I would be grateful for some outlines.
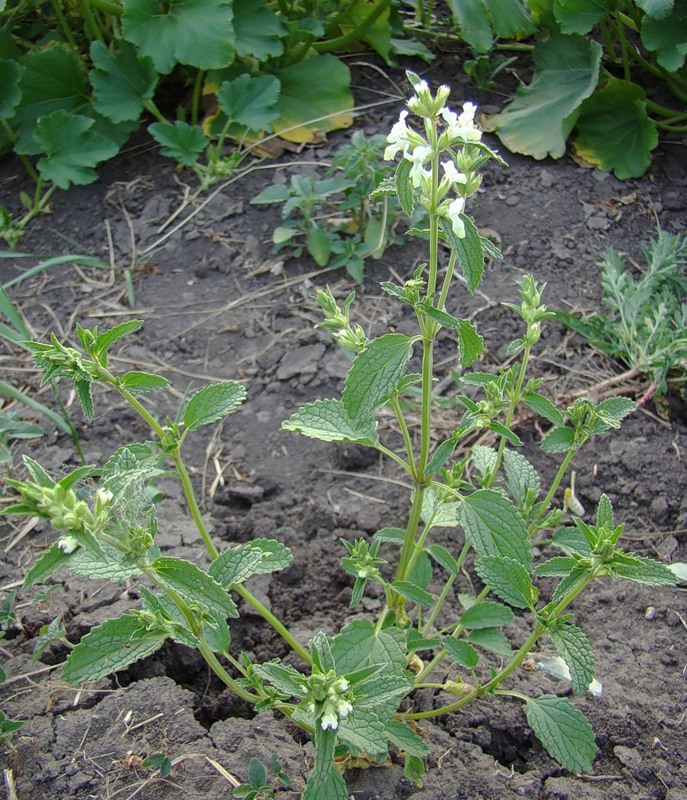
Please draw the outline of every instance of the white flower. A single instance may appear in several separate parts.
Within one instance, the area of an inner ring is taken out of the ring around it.
[[[446,214],[452,225],[453,231],[458,238],[464,238],[466,234],[464,223],[460,216],[463,211],[465,206],[465,202],[464,198],[460,197],[453,200],[447,207]]]
[[[71,554],[79,547],[79,543],[75,536],[64,536],[59,539],[56,546],[66,554]]]
[[[338,705],[338,711],[339,717],[343,719],[347,718],[348,714],[353,711],[353,706],[347,701],[341,700]]]
[[[406,152],[404,157],[413,162],[410,173],[410,177],[414,186],[419,188],[423,176],[431,178],[431,171],[424,169],[424,162],[430,158],[432,152],[430,146],[419,145],[413,149],[411,156]]]
[[[338,719],[337,715],[333,711],[329,711],[322,716],[321,721],[321,726],[323,730],[329,729],[334,730],[338,728]]]
[[[456,167],[455,163],[451,160],[441,163],[444,170],[445,176],[448,181],[451,185],[459,184],[465,184],[467,180],[466,175],[459,171]]]
[[[459,139],[465,141],[479,141],[481,138],[481,132],[475,125],[475,115],[477,108],[472,102],[466,102],[463,107],[463,112],[459,115],[445,107],[440,112],[447,126],[449,136],[454,139]]]
[[[399,152],[406,153],[409,147],[408,134],[408,129],[405,120],[409,112],[405,110],[400,113],[399,119],[393,126],[387,138],[389,145],[384,152],[384,160],[393,160]]]

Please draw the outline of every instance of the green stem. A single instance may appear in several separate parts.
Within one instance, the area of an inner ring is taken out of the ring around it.
[[[114,16],[121,17],[123,13],[123,7],[115,2],[110,2],[110,0],[90,0],[91,5],[104,13]]]
[[[343,49],[349,45],[363,38],[374,24],[389,7],[391,4],[391,0],[379,0],[369,14],[353,29],[344,35],[328,40],[321,42],[316,42],[312,44],[313,49],[319,54],[328,53],[338,49]]]
[[[247,691],[233,679],[219,661],[210,647],[204,639],[200,638],[199,650],[205,660],[213,671],[227,687],[228,687],[239,697],[253,704],[259,702],[262,698]]]
[[[440,311],[444,311],[454,272],[457,259],[457,254],[455,250],[451,250],[448,264],[446,274],[444,278],[439,300],[436,306]]]
[[[83,0],[82,4],[87,31],[90,39],[99,41],[105,45],[106,43],[101,27],[93,10],[90,0]]]
[[[655,113],[668,118],[665,122],[672,122],[687,119],[687,113],[682,112],[678,112],[665,106],[660,105],[649,99],[646,99],[646,105],[647,109]]]
[[[564,476],[575,454],[581,445],[567,452],[560,466],[548,492],[535,518],[530,525],[528,532],[531,538],[537,531],[537,527],[547,512]]]
[[[470,544],[466,541],[456,561],[456,570],[455,574],[450,576],[434,606],[425,624],[422,635],[427,636],[431,627],[433,624],[458,574],[462,568],[470,548]]]
[[[623,72],[625,81],[630,82],[631,78],[630,48],[629,47],[625,32],[625,27],[622,22],[618,18],[617,32],[621,47]]]
[[[394,394],[391,399],[391,403],[395,413],[404,442],[408,463],[406,466],[410,467],[410,472],[416,480],[418,478],[414,462],[414,457],[412,445],[412,440],[407,425],[399,400],[398,395]]]
[[[156,105],[152,100],[147,100],[149,101],[144,102],[144,108],[159,122],[164,123],[169,122],[159,110]]]
[[[205,72],[204,70],[199,69],[196,75],[192,97],[191,116],[191,122],[193,125],[197,124],[199,112],[200,102]]]
[[[419,485],[415,489],[413,495],[413,499],[406,530],[404,541],[399,559],[396,575],[396,580],[405,580],[408,572],[407,567],[415,547],[417,531],[420,523],[422,506],[425,490],[427,488]]]
[[[59,25],[66,40],[77,52],[78,50],[78,46],[75,38],[63,12],[61,0],[51,0],[52,7]]]
[[[174,465],[180,479],[189,511],[207,550],[213,560],[219,556],[219,551],[213,541],[205,525],[195,494],[190,476],[179,451],[175,451],[168,454]]]

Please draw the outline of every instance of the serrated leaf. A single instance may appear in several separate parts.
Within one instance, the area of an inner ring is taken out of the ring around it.
[[[44,553],[29,570],[22,585],[24,590],[28,589],[34,585],[43,581],[52,575],[72,558],[72,553],[67,553],[60,547],[57,541]]]
[[[453,661],[466,669],[474,669],[479,661],[479,655],[471,645],[465,640],[447,636],[442,639],[441,643],[449,656]]]
[[[482,279],[484,267],[484,252],[481,237],[477,228],[471,218],[464,214],[459,215],[463,222],[465,233],[465,237],[458,237],[454,231],[451,222],[446,218],[441,218],[439,222],[441,229],[449,244],[456,254],[458,265],[465,279],[468,291],[472,294],[476,291]]]
[[[405,638],[403,632],[397,628],[390,628],[376,631],[374,625],[368,620],[357,620],[348,624],[332,641],[332,650],[337,666],[337,674],[346,674],[371,666],[379,667],[382,672],[396,672],[405,668]]]
[[[158,77],[152,59],[147,57],[139,58],[133,45],[125,41],[120,41],[120,53],[112,55],[102,42],[96,40],[91,44],[90,53],[94,67],[88,75],[95,94],[95,107],[97,111],[115,122],[130,120],[138,120],[146,102],[152,99],[157,85]]]
[[[587,557],[591,556],[592,551],[592,547],[582,531],[575,526],[565,526],[556,530],[552,538],[552,543],[561,549],[569,555],[578,554]]]
[[[564,767],[573,772],[587,773],[591,771],[592,763],[597,750],[592,728],[582,713],[566,699],[551,695],[544,695],[536,699],[526,698],[527,721],[549,754]]]
[[[103,161],[113,157],[118,151],[119,147],[114,141],[93,130],[94,120],[90,118],[65,111],[60,109],[40,118],[36,124],[34,132],[34,139],[44,154],[36,164],[43,178],[53,182],[59,189],[66,189],[73,184],[84,185],[95,181],[97,177],[94,167]]]
[[[323,730],[319,725],[315,727],[313,738],[315,749],[315,756],[312,770],[308,778],[301,800],[349,800],[349,793],[343,778],[334,766],[334,757],[337,735],[337,731],[329,729]]]
[[[151,135],[161,146],[160,152],[165,156],[173,159],[184,166],[191,166],[196,163],[200,155],[208,146],[209,142],[199,125],[191,125],[178,119],[175,123],[157,122],[148,126],[148,130]]]
[[[378,530],[373,536],[373,538],[382,542],[395,544],[396,545],[401,546],[405,539],[405,530],[398,528],[392,528],[388,527]]]
[[[591,428],[593,435],[604,432],[608,430],[620,428],[621,423],[623,419],[634,411],[637,407],[635,402],[625,397],[612,397],[603,401],[596,406],[595,411],[599,418],[595,420]]]
[[[460,618],[459,623],[467,629],[498,628],[509,624],[512,620],[514,615],[510,608],[499,603],[491,601],[484,601],[475,604],[466,610]]]
[[[306,691],[305,684],[306,678],[293,667],[276,659],[260,665],[255,665],[253,669],[261,678],[270,682],[276,689],[287,697],[292,697],[304,698]]]
[[[528,491],[533,493],[535,497],[539,495],[541,484],[540,479],[535,469],[526,458],[519,453],[511,450],[504,450],[503,454],[504,466],[509,489],[517,504],[522,504]]]
[[[466,497],[458,504],[456,516],[459,523],[463,528],[467,539],[480,557],[490,555],[508,557],[523,565],[529,565],[532,557],[528,535],[521,515],[511,501],[498,492],[484,489],[474,492]]]
[[[683,67],[687,53],[687,38],[684,33],[687,28],[687,7],[684,2],[675,2],[669,14],[657,14],[645,17],[642,23],[641,34],[642,42],[647,49],[656,53],[657,60],[661,67],[671,72],[676,72]]]
[[[478,629],[471,631],[467,638],[467,641],[499,656],[508,657],[512,656],[512,650],[509,642],[503,632],[497,629],[489,628],[484,629]]]
[[[223,587],[208,574],[192,563],[183,559],[174,557],[159,557],[150,565],[160,580],[168,587],[180,593],[187,602],[196,604],[228,617],[238,617],[238,611],[233,601]]]
[[[139,568],[134,564],[123,562],[117,559],[118,554],[114,551],[107,551],[101,546],[99,551],[81,547],[72,553],[69,565],[70,571],[87,577],[93,580],[109,580],[113,582],[120,582],[140,573]]]
[[[598,81],[602,49],[598,43],[576,35],[567,36],[555,34],[536,45],[533,54],[536,71],[531,85],[518,87],[515,98],[504,111],[491,119],[489,125],[512,152],[530,155],[537,159],[542,159],[549,155],[557,159],[565,153],[566,140],[574,125],[580,104],[593,93]]]
[[[390,333],[371,341],[364,350],[356,356],[347,375],[342,396],[342,404],[352,420],[365,423],[390,397],[399,381],[406,372],[406,365],[412,354],[412,341],[408,336],[398,333]]]
[[[411,162],[404,158],[399,163],[396,170],[395,179],[396,193],[400,204],[407,217],[412,219],[414,213],[415,201],[412,181],[410,177],[410,173],[412,166]]]
[[[142,585],[139,589],[143,605],[143,610],[151,612],[162,620],[169,619],[177,624],[173,633],[169,634],[173,641],[195,649],[199,646],[199,639],[189,630],[187,621],[181,611],[173,600],[164,594],[155,594]]]
[[[532,574],[541,577],[560,577],[568,575],[576,566],[578,562],[576,558],[565,556],[556,556],[536,566]]]
[[[642,88],[633,83],[613,79],[608,81],[582,104],[576,126],[577,133],[574,143],[575,151],[581,158],[607,172],[612,172],[621,180],[640,177],[645,173],[651,162],[651,151],[658,146],[658,135],[656,125],[647,113],[647,98]]]
[[[143,325],[143,321],[134,319],[119,324],[102,333],[98,333],[95,340],[94,352],[100,354],[107,352],[112,345],[123,338],[141,329]]]
[[[455,22],[460,28],[461,37],[475,53],[487,54],[491,51],[494,40],[490,15],[486,3],[482,0],[449,0],[448,4]]]
[[[306,249],[318,266],[322,267],[326,266],[330,258],[332,242],[331,238],[323,228],[317,227],[310,231],[306,238]]]
[[[130,371],[121,376],[121,384],[124,389],[133,394],[139,394],[148,392],[168,389],[170,385],[166,378],[150,373],[139,371]]]
[[[265,62],[271,57],[280,56],[283,52],[282,38],[286,35],[287,31],[277,15],[261,0],[234,0],[233,5],[234,16],[233,23],[236,36],[235,46],[237,54],[242,57],[251,57],[260,62]]]
[[[555,426],[560,426],[564,424],[564,419],[563,415],[549,399],[542,395],[535,392],[529,392],[523,396],[523,403]]]
[[[88,422],[92,420],[94,415],[94,404],[92,392],[92,384],[90,380],[74,381],[74,386],[76,390],[83,413]]]
[[[426,548],[426,552],[444,569],[449,572],[449,575],[456,576],[458,571],[457,563],[453,556],[443,547],[437,544],[433,544]]]
[[[435,599],[430,593],[408,581],[394,581],[389,585],[392,589],[406,599],[420,607],[428,606],[433,604]]]
[[[233,585],[242,583],[257,572],[258,566],[262,559],[262,554],[259,550],[252,548],[249,543],[224,551],[211,563],[207,573],[226,589],[230,589]]]
[[[580,34],[584,35],[590,32],[594,26],[606,17],[613,9],[613,0],[554,0],[553,7],[554,14],[560,26],[561,32],[565,34]]]
[[[377,424],[374,419],[364,419],[356,420],[352,419],[342,402],[336,399],[323,399],[302,406],[291,418],[282,424],[282,430],[294,431],[309,437],[327,441],[352,442],[362,444],[373,445],[378,441]]]
[[[496,449],[481,445],[476,445],[472,448],[471,455],[472,464],[478,472],[481,478],[486,478],[493,470],[497,463],[498,458]]]
[[[233,80],[223,82],[217,93],[217,99],[220,109],[232,122],[240,125],[255,133],[269,130],[271,122],[278,117],[277,103],[280,92],[280,82],[273,76],[254,76],[244,73]]]
[[[628,554],[616,551],[612,561],[608,567],[613,577],[653,586],[668,585],[675,585],[676,577],[672,571],[658,562],[648,558]]]
[[[578,694],[583,694],[587,692],[595,674],[595,658],[587,637],[581,629],[571,624],[564,624],[548,633],[557,651],[568,667],[570,673],[573,691]]]
[[[247,394],[245,387],[234,381],[224,381],[201,389],[191,397],[184,412],[184,426],[189,432],[198,428],[215,422],[237,409],[245,400]]]
[[[575,434],[573,429],[568,427],[558,427],[553,429],[545,436],[540,445],[543,452],[550,454],[566,453],[574,446],[575,440]]]
[[[425,758],[429,753],[429,749],[424,739],[406,724],[399,720],[391,719],[386,724],[386,730],[389,740],[397,747],[404,752],[415,756],[419,758]]]
[[[167,637],[165,633],[159,630],[147,631],[138,616],[131,613],[127,613],[116,619],[110,620],[92,630],[71,651],[62,670],[61,677],[71,685],[77,685],[89,680],[96,680],[120,670],[141,659],[150,655],[161,647]]]
[[[11,60],[0,60],[0,118],[8,120],[14,115],[15,109],[21,98],[21,90],[19,84],[21,72],[21,68],[18,62]]]
[[[511,605],[520,608],[534,608],[538,597],[538,593],[532,582],[527,569],[520,563],[511,558],[487,555],[478,557],[475,568],[480,577],[484,582],[496,595]]]
[[[467,320],[457,318],[445,312],[432,307],[424,308],[424,313],[429,317],[444,326],[453,330],[457,333],[461,367],[466,368],[472,365],[482,353],[484,348],[483,338],[478,333],[473,324]]]
[[[123,38],[138,46],[139,54],[151,57],[159,73],[166,74],[171,72],[176,63],[190,65],[202,70],[217,69],[229,66],[234,59],[234,33],[232,24],[233,16],[231,3],[224,0],[171,0],[162,8],[157,0],[137,0],[125,3],[122,18]]]

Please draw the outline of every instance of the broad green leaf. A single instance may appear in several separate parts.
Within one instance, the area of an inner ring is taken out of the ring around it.
[[[287,546],[276,540],[265,538],[252,539],[249,545],[251,548],[260,550],[261,558],[256,571],[257,574],[265,574],[282,570],[289,566],[293,560],[293,553]]]
[[[427,744],[423,738],[405,723],[399,720],[393,719],[386,722],[386,730],[389,740],[397,747],[404,752],[411,754],[419,758],[425,758],[429,753],[429,749]]]
[[[415,197],[410,173],[412,168],[412,164],[408,159],[402,158],[397,167],[395,176],[396,192],[399,202],[406,216],[412,219],[415,207]]]
[[[466,369],[480,356],[484,348],[483,340],[472,323],[467,320],[457,318],[434,307],[424,308],[424,313],[429,317],[442,325],[455,331],[458,335],[458,344],[461,366]]]
[[[651,152],[658,144],[658,136],[655,124],[648,116],[646,108],[646,97],[643,90],[635,84],[613,78],[582,103],[576,126],[577,135],[574,141],[575,152],[584,159],[605,171],[611,171],[621,180],[642,176],[651,163]]]
[[[426,552],[444,569],[449,572],[449,575],[456,576],[458,571],[457,563],[453,556],[442,546],[437,544],[433,544],[426,548]]]
[[[489,128],[497,132],[504,144],[512,151],[542,159],[549,155],[557,159],[564,154],[567,138],[575,123],[581,102],[592,94],[598,81],[602,48],[598,43],[578,36],[553,35],[548,39],[537,44],[533,55],[536,71],[530,86],[522,86],[517,90],[515,98],[505,110],[490,120]]]
[[[491,601],[483,601],[472,606],[466,610],[460,618],[459,622],[465,629],[497,628],[507,625],[512,621],[514,615],[511,609],[499,603]]]
[[[317,141],[323,132],[349,127],[353,121],[352,111],[354,103],[350,88],[350,73],[347,67],[331,54],[313,56],[288,67],[272,70],[272,74],[280,80],[281,90],[278,105],[280,115],[271,128],[283,138],[296,143]]]
[[[519,447],[523,446],[523,442],[513,431],[502,424],[494,420],[488,423],[488,429],[493,431],[503,438],[514,447]]]
[[[575,445],[575,434],[573,429],[568,427],[558,427],[552,429],[544,438],[541,442],[541,448],[544,453],[551,454],[566,453]]]
[[[670,15],[673,9],[676,0],[636,0],[637,6],[643,10],[647,15],[656,19],[662,19]]]
[[[467,641],[449,636],[445,636],[441,641],[442,645],[451,659],[453,661],[466,669],[474,669],[479,661],[479,655],[471,645]]]
[[[245,400],[247,394],[245,387],[234,381],[225,381],[202,388],[191,397],[186,407],[183,420],[186,430],[190,432],[200,427],[216,422],[237,409]]]
[[[21,70],[19,63],[15,61],[5,60],[0,60],[0,118],[8,120],[14,115],[15,109],[21,98],[21,90],[19,85]]]
[[[509,657],[513,654],[509,642],[503,632],[497,629],[489,628],[484,629],[478,629],[471,631],[467,638],[467,641],[488,651],[504,657]]]
[[[72,553],[68,566],[70,571],[87,577],[93,580],[108,580],[114,582],[120,582],[135,576],[140,576],[140,570],[135,564],[127,563],[118,560],[119,554],[113,551],[107,551],[102,548],[98,550],[81,547]]]
[[[481,237],[477,228],[471,218],[464,214],[459,215],[464,223],[465,236],[461,238],[456,235],[450,222],[446,217],[439,220],[441,230],[449,244],[456,254],[458,266],[466,280],[467,289],[472,295],[476,291],[482,279],[484,267],[484,252]]]
[[[179,163],[185,166],[190,166],[196,163],[200,155],[206,148],[209,142],[199,125],[191,125],[178,119],[175,123],[154,123],[148,126],[148,130],[151,135],[161,146],[161,153],[165,156],[172,158]]]
[[[270,683],[280,692],[287,697],[294,697],[303,698],[305,695],[305,687],[306,677],[291,666],[276,659],[259,665],[255,665],[254,670],[259,676]]]
[[[482,0],[449,0],[448,4],[455,23],[459,26],[461,37],[470,47],[474,52],[485,54],[491,51],[494,41],[491,20],[486,3]]]
[[[378,441],[377,424],[374,419],[353,420],[340,400],[334,399],[323,399],[304,405],[288,420],[282,424],[282,430],[294,431],[309,437],[329,441],[352,442],[362,444],[373,445]]]
[[[647,49],[656,53],[656,57],[660,66],[671,72],[676,72],[684,66],[687,53],[687,3],[678,1],[674,5],[670,14],[660,18],[648,16],[643,19],[641,31],[641,38],[644,45]]]
[[[379,667],[381,672],[397,672],[405,667],[406,660],[405,636],[399,628],[390,628],[376,631],[373,623],[368,620],[356,620],[346,625],[332,641],[332,650],[337,666],[337,674],[347,674],[371,666]]]
[[[563,424],[564,420],[563,415],[553,404],[548,398],[535,392],[530,392],[524,395],[523,400],[524,404],[554,425],[559,426]]]
[[[143,321],[134,319],[119,324],[102,333],[98,333],[96,337],[94,352],[101,354],[108,351],[113,344],[125,337],[141,329],[143,325]]]
[[[171,72],[177,62],[204,70],[224,68],[234,61],[234,32],[232,24],[233,15],[231,2],[224,0],[170,0],[163,6],[156,0],[126,0],[121,20],[124,39],[138,46],[140,54],[151,57],[159,73],[166,74]]]
[[[217,93],[217,100],[221,111],[233,122],[245,127],[251,131],[258,132],[269,130],[270,124],[279,114],[276,107],[280,91],[279,81],[274,76],[264,76],[254,77],[245,73],[232,80],[223,82]]]
[[[393,709],[382,715],[374,708],[361,708],[358,703],[354,703],[354,712],[350,717],[341,721],[338,731],[338,739],[353,752],[365,752],[382,762],[388,755],[388,734],[386,728],[386,723]],[[400,697],[407,693],[405,685],[393,705],[397,707]]]
[[[570,673],[573,691],[578,694],[585,694],[594,678],[595,668],[595,658],[588,640],[583,631],[574,625],[566,623],[556,629],[549,632],[550,638],[556,649],[567,665]]]
[[[391,63],[390,58],[392,29],[390,23],[390,10],[387,6],[373,23],[366,28],[360,39],[366,42],[389,64]],[[369,0],[356,0],[347,8],[347,18],[341,28],[347,27],[351,23],[355,26],[362,25],[369,16],[371,9]]]
[[[676,577],[672,571],[658,562],[651,559],[617,551],[609,567],[611,575],[616,578],[628,580],[642,584],[654,586],[665,585],[675,585]]]
[[[313,667],[321,672],[325,674],[331,670],[335,670],[336,665],[331,650],[330,640],[324,632],[320,631],[309,641],[309,647],[313,662]]]
[[[531,22],[529,9],[530,3],[523,0],[485,0],[492,17],[494,29],[499,38],[514,38],[519,39],[535,32],[536,28]]]
[[[161,647],[167,637],[166,633],[160,630],[147,631],[139,616],[132,613],[127,613],[116,619],[110,620],[95,628],[79,642],[70,653],[60,676],[71,685],[77,685],[85,681],[98,679],[125,668],[131,664],[151,654]]]
[[[597,750],[592,728],[582,713],[566,699],[551,695],[544,695],[536,699],[526,698],[527,719],[535,734],[550,755],[564,767],[572,772],[589,773]]]
[[[464,530],[466,537],[479,556],[491,555],[508,557],[524,565],[529,565],[532,557],[528,536],[522,517],[512,502],[498,492],[484,489],[476,491],[464,498],[457,508],[457,520]]]
[[[506,449],[503,453],[504,466],[509,490],[518,504],[522,504],[528,491],[533,493],[535,497],[539,495],[541,485],[539,476],[534,468],[526,458],[516,451]]]
[[[514,607],[534,609],[538,597],[538,593],[532,582],[527,569],[520,563],[504,556],[479,556],[476,562],[475,569],[482,580],[497,596]]]
[[[602,20],[613,10],[614,4],[613,0],[554,0],[553,5],[554,14],[560,26],[561,32],[565,34],[588,34],[594,26]]]
[[[262,554],[257,548],[253,548],[248,544],[234,547],[221,553],[211,564],[208,569],[208,574],[226,589],[230,589],[233,585],[242,583],[257,572],[257,568],[262,558]]]
[[[57,110],[40,118],[35,128],[34,138],[45,155],[38,161],[37,165],[42,177],[53,182],[58,188],[67,189],[71,184],[82,185],[88,184],[98,179],[94,167],[103,161],[113,157],[119,149],[115,142],[92,130],[94,123],[93,119],[61,110]]]
[[[87,95],[87,79],[84,64],[75,51],[54,42],[45,48],[34,48],[22,60],[22,69],[18,88],[21,93],[21,100],[15,110],[12,125],[18,127],[18,137],[17,152],[24,154],[37,154],[42,152],[33,137],[37,121],[55,111],[79,113],[87,114],[91,104]]]
[[[577,565],[577,559],[570,556],[557,556],[537,565],[533,571],[536,576],[545,577],[560,577],[567,576]]]
[[[280,56],[283,52],[283,38],[287,32],[279,17],[261,0],[234,0],[233,5],[234,18],[233,23],[235,34],[235,46],[237,54],[241,57],[250,57],[255,59],[259,62],[265,62],[271,57]]]
[[[432,605],[436,599],[430,593],[418,586],[408,581],[395,581],[390,584],[391,588],[407,600],[421,607]]]
[[[322,267],[326,266],[329,261],[331,251],[332,241],[326,231],[322,228],[316,226],[308,235],[306,239],[306,249],[318,266]]]
[[[189,630],[187,621],[178,607],[167,594],[155,594],[142,585],[139,589],[142,600],[144,610],[154,613],[160,620],[168,620],[177,624],[169,635],[175,642],[182,644],[191,648],[197,648],[199,644],[198,638]]]
[[[334,765],[334,758],[337,735],[337,731],[329,729],[324,730],[317,724],[313,736],[313,742],[315,749],[314,763],[300,800],[349,800],[349,793],[343,778]]]
[[[408,581],[416,586],[426,590],[432,580],[433,574],[433,568],[429,557],[426,552],[422,551],[419,554],[408,577]]]
[[[160,580],[168,587],[180,593],[183,598],[189,603],[198,604],[226,617],[238,617],[238,612],[233,601],[223,587],[208,574],[204,572],[194,564],[181,558],[171,557],[159,557],[150,565]]]
[[[60,547],[57,541],[46,551],[43,554],[29,570],[24,580],[23,589],[25,590],[53,575],[57,570],[71,559],[72,553],[67,553]]]
[[[94,68],[89,74],[89,79],[93,87],[95,95],[94,105],[97,111],[115,122],[127,120],[138,120],[143,110],[145,103],[153,97],[157,84],[158,76],[152,61],[149,57],[139,58],[133,45],[122,40],[119,53],[113,56],[102,43],[96,40],[91,44],[90,53]]]
[[[169,388],[169,381],[164,377],[145,372],[137,371],[130,371],[121,376],[121,386],[132,394],[137,394],[160,390],[165,390]]]
[[[364,424],[373,417],[374,413],[389,399],[399,381],[406,372],[406,365],[412,354],[412,341],[407,335],[392,332],[371,341],[364,350],[355,357],[345,381],[342,402],[351,419]]]
[[[585,557],[591,556],[591,545],[581,530],[575,526],[564,526],[555,531],[552,538],[552,543],[569,555],[575,554],[579,554]]]
[[[251,199],[250,203],[254,205],[263,204],[282,203],[287,200],[290,195],[289,188],[284,184],[273,184],[265,189],[256,196]]]
[[[472,464],[479,474],[480,478],[484,479],[492,472],[497,463],[498,458],[496,449],[481,445],[476,445],[472,448],[471,455]]]
[[[616,429],[620,428],[622,420],[636,409],[636,403],[628,398],[622,397],[612,397],[603,401],[596,406],[595,411],[598,417],[591,427],[592,435],[596,435],[612,429]]]

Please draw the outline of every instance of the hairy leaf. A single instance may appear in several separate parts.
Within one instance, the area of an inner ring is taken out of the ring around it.
[[[148,392],[168,389],[170,384],[166,378],[150,373],[138,371],[130,371],[121,376],[121,386],[132,394],[139,394]]]
[[[490,555],[508,557],[523,565],[529,565],[532,557],[528,536],[522,517],[510,500],[494,490],[478,490],[464,498],[457,508],[457,520],[464,529],[466,537],[479,556]]]
[[[390,584],[391,588],[407,600],[421,607],[432,605],[436,599],[430,593],[418,586],[408,581],[396,581]]]
[[[377,424],[374,419],[353,420],[341,401],[336,399],[322,399],[302,406],[291,418],[282,424],[282,430],[298,432],[306,436],[327,441],[355,442],[361,444],[373,445],[378,441]]]
[[[28,589],[34,585],[43,581],[55,573],[59,568],[67,563],[72,557],[72,553],[67,553],[60,547],[57,541],[36,561],[26,574],[23,585],[24,590]]]
[[[466,669],[474,669],[479,661],[479,655],[471,645],[467,641],[448,636],[442,638],[441,643],[449,657],[455,662]]]
[[[663,565],[651,559],[626,553],[616,552],[609,567],[613,577],[653,586],[666,585],[675,585],[676,577],[673,572]]]
[[[247,394],[245,387],[234,381],[225,381],[202,388],[191,397],[184,412],[184,424],[187,431],[195,430],[200,427],[216,422],[235,410],[244,402]]]
[[[439,222],[441,230],[451,247],[456,252],[458,266],[466,280],[467,289],[472,295],[476,291],[482,279],[484,264],[484,253],[482,239],[477,228],[471,218],[464,214],[460,214],[465,230],[465,237],[460,237],[455,234],[451,222],[446,218],[441,218]]]
[[[507,658],[512,656],[512,650],[508,640],[501,630],[491,628],[472,630],[467,638],[469,642],[480,647],[485,650]]]
[[[583,694],[587,692],[594,677],[595,669],[595,658],[589,642],[583,631],[574,625],[567,623],[549,632],[550,638],[559,654],[563,659],[568,668],[570,673],[573,691],[578,694]]]
[[[486,585],[488,585],[495,594],[511,605],[520,608],[534,608],[538,595],[537,590],[533,585],[527,570],[522,564],[510,558],[495,555],[491,556],[479,556],[476,562],[475,569]]]
[[[429,753],[429,748],[423,738],[406,724],[399,720],[393,719],[386,722],[386,730],[388,737],[393,744],[405,753],[411,754],[420,758],[425,758]]]
[[[476,603],[465,611],[460,618],[459,622],[465,629],[497,628],[507,625],[512,621],[514,615],[510,608],[499,603],[491,601],[485,601]]]
[[[591,769],[593,760],[597,749],[592,729],[583,714],[566,699],[551,695],[544,695],[535,699],[527,697],[526,704],[528,722],[550,755],[564,767],[573,772],[589,773]]]
[[[508,487],[517,503],[522,504],[528,491],[538,496],[541,484],[537,472],[527,459],[519,453],[511,450],[503,450],[504,467],[507,479]]]
[[[168,587],[180,593],[183,598],[189,603],[196,604],[228,617],[238,617],[238,612],[233,601],[223,587],[210,576],[195,565],[183,559],[174,557],[159,557],[150,565],[160,580]]]

